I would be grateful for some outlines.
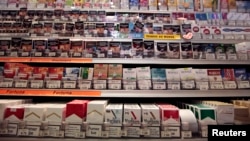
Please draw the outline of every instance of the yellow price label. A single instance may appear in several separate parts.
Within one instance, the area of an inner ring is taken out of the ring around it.
[[[163,40],[176,40],[181,39],[181,36],[179,35],[174,35],[160,34],[144,34],[144,39],[148,39]]]

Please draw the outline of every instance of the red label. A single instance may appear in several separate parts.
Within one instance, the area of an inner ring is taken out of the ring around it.
[[[215,34],[221,34],[221,31],[218,29],[216,29],[214,30]]]
[[[163,109],[163,113],[162,120],[165,121],[171,119],[175,119],[173,120],[179,121],[180,116],[179,115],[179,110],[177,109]]]
[[[22,120],[24,115],[24,108],[22,107],[18,108],[6,108],[4,116],[4,119],[8,118],[13,115],[14,116],[18,118],[20,120]]]
[[[235,79],[234,73],[234,69],[223,69],[223,79],[227,81],[234,81]]]
[[[203,32],[205,34],[210,34],[210,30],[208,29],[204,29]]]
[[[193,31],[195,32],[199,32],[199,27],[195,26],[197,27],[193,27]]]
[[[87,100],[74,100],[66,104],[66,118],[74,114],[78,116],[78,117],[82,119],[86,117],[87,113],[87,105],[89,101]]]
[[[216,70],[208,70],[208,75],[211,76],[221,75],[221,73],[220,69]]]

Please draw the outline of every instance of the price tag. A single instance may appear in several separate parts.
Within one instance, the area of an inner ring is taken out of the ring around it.
[[[146,128],[145,129],[141,129],[141,135],[148,136],[150,135],[150,130]]]
[[[50,136],[49,135],[49,130],[44,130],[43,132],[43,136],[46,137]]]
[[[39,137],[44,137],[44,130],[40,130],[39,135]]]
[[[211,89],[224,89],[223,83],[221,82],[210,82],[210,85]]]
[[[76,81],[64,81],[63,86],[63,88],[67,89],[71,89],[76,88]]]
[[[102,131],[102,138],[109,138],[109,132],[107,131]]]
[[[8,129],[0,129],[0,135],[7,135],[8,133]]]
[[[223,40],[224,38],[225,37],[221,34],[217,35],[213,35],[215,36],[213,38],[218,40],[219,39]]]
[[[23,52],[22,51],[21,56],[25,57],[29,56],[29,52]]]
[[[81,82],[80,86],[79,84],[80,89],[90,89],[91,87],[91,81],[83,81],[85,82]]]
[[[94,84],[94,89],[105,89],[105,87],[106,89],[105,84]]]
[[[15,135],[13,136],[17,135],[18,125],[19,124],[8,124],[8,135]]]
[[[29,130],[28,135],[28,136],[35,137],[39,137],[40,133],[40,127],[38,126],[27,126],[26,128]]]
[[[38,88],[36,89],[41,88],[43,87],[43,80],[32,80],[31,83],[31,88]]]
[[[183,87],[183,89],[193,89],[194,87],[194,82],[192,80],[192,82],[190,81],[188,82],[184,82]],[[191,83],[193,82],[193,84]]]
[[[182,138],[192,138],[192,132],[190,131],[182,131],[181,135],[182,133]]]
[[[6,88],[11,87],[12,87],[13,81],[3,81],[1,82],[0,83],[0,87]]]
[[[15,87],[18,88],[27,88],[28,82],[27,80],[16,80],[15,83]]]
[[[4,56],[5,52],[4,51],[0,51],[0,56]]]
[[[207,138],[208,136],[208,131],[207,130],[203,130],[202,132],[201,130],[201,136]]]
[[[136,88],[136,86],[134,85],[124,85],[125,90],[135,90]]]
[[[226,34],[225,36],[224,34],[224,38],[227,40],[233,40],[234,38],[234,36],[230,34]]]
[[[180,84],[172,84],[170,89],[175,90],[180,90]]]
[[[50,125],[46,128],[50,131],[59,131],[60,130],[60,126],[52,125]],[[50,124],[50,123],[49,122],[49,124]]]
[[[209,89],[209,85],[207,84],[208,85],[203,84],[201,85],[199,85],[199,89],[202,90],[208,90]]]
[[[87,132],[87,136],[92,137],[102,137],[102,125],[89,125],[88,128]]]
[[[227,60],[237,60],[237,54],[228,54],[227,58],[229,59]]]
[[[62,52],[60,56],[63,57],[68,57],[68,53],[67,52],[63,52],[63,54]]]
[[[161,90],[166,89],[166,83],[164,82],[158,82],[154,83],[153,81],[153,89],[157,90]]]
[[[181,135],[180,131],[180,127],[176,126],[177,127],[172,126],[174,127],[167,127],[165,128],[165,132],[168,132],[169,133],[171,137],[180,137],[180,133]]]
[[[12,57],[17,57],[18,56],[18,52],[11,52],[10,55]]]
[[[171,138],[171,133],[167,131],[161,131],[161,137],[164,138]]]
[[[35,52],[34,55],[36,57],[41,57],[42,56],[42,52]]]
[[[27,129],[18,129],[18,136],[28,136],[29,134],[29,130]]]
[[[236,89],[237,87],[236,82],[234,81],[224,81],[224,88],[227,89]]]
[[[62,138],[64,138],[64,131],[59,131],[57,137]]]
[[[48,55],[50,57],[55,57],[56,56],[56,52],[49,52]]]
[[[213,36],[211,34],[205,35],[207,34],[203,34],[202,37],[204,39],[213,39]]]
[[[80,53],[73,53],[73,56],[76,57],[81,57],[83,55]]]
[[[139,84],[138,86],[140,90],[149,90],[150,88],[151,87],[147,84]]]
[[[60,35],[56,34],[52,34],[52,37],[58,37]]]
[[[59,131],[54,130],[50,130],[49,132],[49,136],[52,137],[57,137]]]
[[[248,60],[248,55],[245,53],[240,53],[242,54],[238,54],[238,59],[241,60]]]
[[[245,38],[245,36],[240,34],[241,35],[234,35],[234,39],[237,40],[244,40]]]
[[[127,135],[127,130],[122,130],[121,132],[121,136],[126,137]]]
[[[215,58],[215,54],[211,53],[207,53],[206,55],[206,59],[209,60],[214,60]]]
[[[86,58],[93,58],[93,55],[91,54],[86,54]]]
[[[232,20],[229,20],[228,23],[229,26],[235,26],[236,25],[236,21]]]
[[[67,125],[66,128],[67,130],[72,131],[79,131],[79,133],[81,129],[81,125],[75,125],[69,124],[71,125]]]
[[[85,132],[78,132],[76,133],[75,134],[75,138],[80,138],[81,139],[85,138]]]
[[[109,84],[109,88],[112,89],[120,90],[121,88],[121,84]]]
[[[238,83],[238,88],[242,89],[247,88],[249,88],[250,86],[249,81],[240,81],[236,82]]]
[[[105,56],[105,54],[98,54],[98,58],[104,58]]]
[[[226,60],[226,54],[217,54],[216,58],[218,59],[216,60]]]
[[[47,81],[46,87],[50,89],[54,89],[62,87],[61,86],[61,81]]]

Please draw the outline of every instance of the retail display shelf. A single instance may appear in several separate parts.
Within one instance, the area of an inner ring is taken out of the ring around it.
[[[49,138],[25,138],[9,137],[0,137],[1,141],[48,141],[46,140],[53,141],[77,141],[84,140],[82,139],[62,139],[58,138],[60,139],[51,138],[47,139]],[[147,138],[133,139],[135,138],[131,139],[124,138],[120,139],[105,139],[105,141],[166,141],[166,139],[152,139]],[[169,141],[207,141],[207,138],[192,138],[190,139],[167,139]],[[86,141],[99,141],[102,139],[84,139]]]
[[[188,97],[250,97],[250,90],[81,90],[59,89],[21,89],[5,88],[1,88],[0,91],[0,95],[4,96],[46,96],[67,97],[119,97],[136,97],[134,98],[141,97],[149,98],[154,97],[166,97],[172,98],[177,97],[175,98]]]
[[[113,64],[111,63],[118,64],[159,64],[178,65],[188,64],[197,65],[210,65],[210,64],[214,65],[218,64],[223,65],[249,65],[250,61],[248,60],[212,60],[192,59],[164,59],[148,58],[150,59],[142,58],[55,58],[57,57],[52,58],[48,57],[49,58],[43,57],[44,58],[38,57],[0,57],[0,62],[11,62],[30,63],[81,63],[106,63]]]
[[[217,64],[222,64],[239,65],[250,64],[250,61],[248,60],[207,60],[189,59],[152,59],[133,59],[115,58],[116,59],[110,58],[93,58],[92,63],[112,63],[129,64],[171,64],[176,65],[191,64],[196,65]]]
[[[106,41],[111,42],[109,41],[127,42],[132,42],[133,39],[129,37],[130,38],[125,38],[107,37],[85,37],[79,36],[71,37],[55,36],[52,33],[51,36],[36,36],[32,34],[29,36],[21,34],[20,35],[16,34],[11,36],[10,35],[2,36],[1,35],[0,39],[5,40],[11,40],[12,37],[21,37],[26,39],[39,40],[45,40],[51,38],[64,39],[66,38],[72,40],[92,41]],[[201,43],[215,43],[230,44],[234,44],[250,41],[248,40],[225,39],[193,39],[189,40],[179,39],[154,39],[146,38],[143,40],[154,40],[154,42],[175,42],[179,43],[184,42]]]

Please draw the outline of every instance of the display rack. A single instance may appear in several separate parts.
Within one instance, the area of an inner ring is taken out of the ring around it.
[[[174,65],[183,65],[183,61],[185,61],[185,64],[196,65],[249,65],[250,63],[248,60],[240,60],[242,61],[236,60],[206,60],[180,59],[153,59],[155,58],[147,59],[133,59],[127,58],[129,59],[119,58],[70,58],[52,58],[46,57],[48,58],[28,57],[0,57],[0,62],[7,62],[26,63],[64,63],[83,64],[132,64],[149,64]]]
[[[217,89],[195,90],[196,88],[189,89],[169,90],[166,88],[163,90],[153,90],[151,87],[150,90],[126,90],[122,89],[118,90],[112,90],[106,89],[102,90],[94,89],[82,89],[78,88],[72,89],[64,89],[60,88],[56,89],[34,89],[26,87],[22,88],[12,87],[14,88],[0,88],[0,96],[4,97],[13,98],[20,97],[24,98],[29,97],[33,98],[42,97],[75,98],[80,98],[80,99],[93,97],[113,99],[114,98],[124,98],[124,100],[131,98],[138,99],[138,103],[144,98],[166,99],[171,98],[185,98],[189,99],[196,98],[216,98],[221,99],[226,98],[233,99],[250,97],[250,90],[248,85],[247,88],[237,89]],[[244,67],[248,68],[250,64],[249,56],[249,51],[245,54],[247,59],[239,60],[241,59],[215,59],[215,57],[211,59],[182,59],[181,57],[178,59],[173,59],[167,58],[163,59],[155,57],[149,58],[106,58],[108,57],[103,58],[71,57],[47,57],[43,56],[39,57],[32,57],[30,54],[28,57],[8,56],[0,56],[0,63],[15,63],[36,64],[37,66],[49,64],[50,66],[54,64],[61,66],[69,64],[74,66],[78,66],[100,64],[120,64],[129,66],[130,65],[150,66],[157,65],[161,67],[190,67],[195,66],[199,68],[210,66],[208,67],[218,66],[224,68]],[[250,41],[249,34],[244,31],[244,35],[229,33],[222,34],[213,33],[209,34],[198,33],[200,36],[204,36],[204,38],[196,38],[197,33],[194,33],[193,32],[194,38],[190,39],[186,39],[182,38],[185,33],[180,25],[180,21],[177,17],[170,23],[165,24],[175,24],[179,25],[178,35],[171,34],[169,38],[147,38],[144,37],[143,41],[150,40],[156,42],[187,43],[185,42],[194,43],[230,44],[238,44],[246,41]],[[71,36],[62,36],[58,33],[42,33],[44,36],[40,36],[36,33],[9,33],[4,31],[1,35],[0,40],[3,39],[9,38],[9,40],[14,37],[34,40],[61,39],[80,40],[86,42],[91,41],[98,42],[102,41],[113,42],[132,42],[134,38],[126,35],[124,38],[116,37],[88,37],[75,31],[70,31]],[[142,10],[110,9],[81,9],[79,10],[90,11],[103,11],[107,13],[124,13],[149,14],[147,13],[156,14],[179,12],[179,11],[156,10]],[[0,137],[0,141],[44,141],[49,139],[46,138],[28,138],[24,137],[20,138],[14,137],[5,137]],[[141,141],[145,140],[160,141],[166,140],[166,138],[162,139],[140,138],[132,139],[128,138],[110,139],[102,137],[103,139],[109,141],[115,140],[124,141]],[[174,138],[168,137],[167,140],[172,141],[207,141],[207,138],[204,138],[200,137],[188,138]],[[48,22],[74,23],[82,20],[69,17],[63,19],[61,14],[58,19],[53,20]],[[119,24],[129,22],[124,20],[122,21],[87,21],[84,23],[112,23]],[[38,11],[52,11],[56,8],[29,8],[23,10]],[[71,8],[59,8],[63,11],[79,11],[75,6]],[[17,11],[21,8],[2,8],[1,11]],[[31,19],[32,23],[43,23],[47,20],[41,19],[43,20]],[[85,141],[98,141],[102,138],[86,138]],[[229,30],[234,26],[228,25],[223,25],[224,31]],[[229,22],[233,22],[235,26],[240,26],[236,18]],[[250,26],[248,22],[243,23],[246,24],[240,27],[244,28]],[[69,140],[67,141],[79,140],[77,139],[71,139],[63,138],[64,141]],[[155,23],[153,24],[162,26],[166,23]],[[195,13],[194,11],[190,12],[186,11],[180,11],[184,13]],[[234,56],[240,56],[241,54],[234,52]],[[6,19],[13,20],[11,16],[7,16]],[[59,139],[49,138],[50,140],[55,141]],[[196,21],[188,19],[191,23]],[[217,18],[214,22],[218,23]],[[20,20],[20,14],[17,19]],[[58,30],[57,32],[66,32]],[[200,12],[204,14],[208,12]],[[190,25],[190,30],[193,30]],[[2,135],[3,130],[0,130]],[[172,38],[177,37],[179,38],[172,39]],[[224,38],[222,39],[215,39],[217,38]],[[139,19],[139,16],[135,18]],[[96,16],[101,16],[97,14]],[[26,17],[21,17],[25,19]]]
[[[131,97],[136,98],[141,97],[148,98],[152,97],[157,98],[184,98],[182,97],[190,98],[194,97],[198,98],[213,97],[248,97],[250,96],[249,91],[250,90],[74,90],[60,89],[62,90],[54,89],[44,89],[46,90],[38,89],[22,89],[0,88],[0,95],[5,96],[32,96],[34,97],[39,96],[43,96],[64,97],[103,97],[107,98],[118,97]]]

